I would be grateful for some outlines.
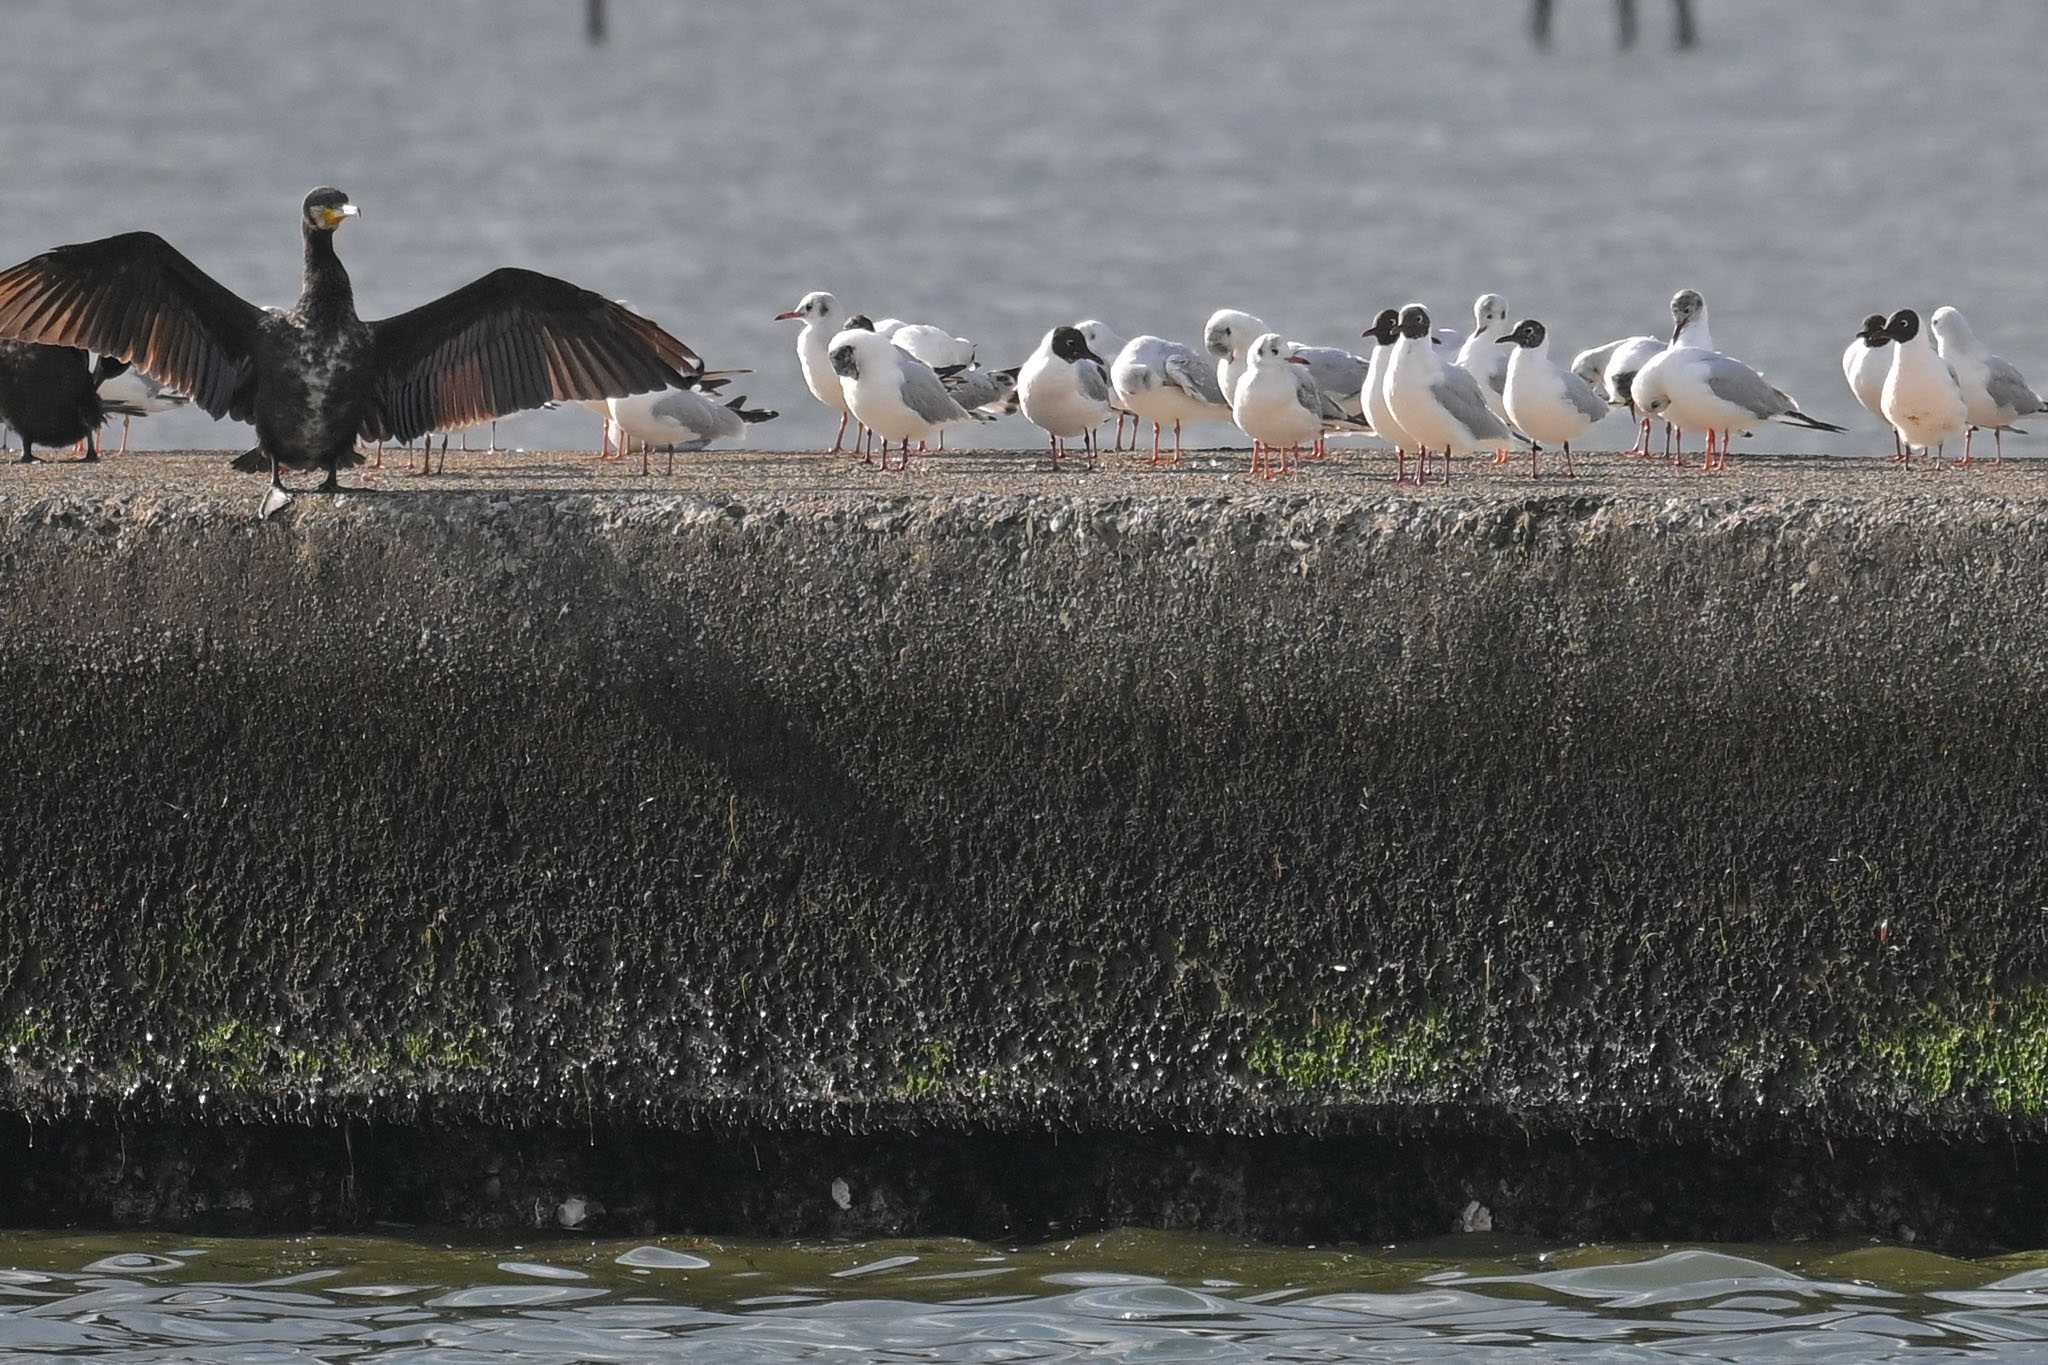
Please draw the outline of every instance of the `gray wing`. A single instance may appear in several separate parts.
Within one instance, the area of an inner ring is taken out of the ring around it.
[[[2011,411],[2021,416],[2041,411],[2045,408],[2042,400],[2030,387],[2017,369],[2001,357],[1991,356],[1987,358],[1988,370],[1986,385],[1989,396],[2001,411]]]
[[[1479,380],[1461,366],[1448,365],[1432,388],[1433,395],[1451,417],[1465,427],[1477,441],[1505,441],[1513,439],[1510,429],[1493,412],[1486,402]]]
[[[1307,368],[1324,394],[1334,399],[1340,395],[1350,395],[1355,399],[1361,392],[1368,364],[1366,359],[1335,347],[1296,347],[1295,354],[1308,362]]]
[[[1114,395],[1106,372],[1101,365],[1091,360],[1083,359],[1075,365],[1077,387],[1082,396],[1091,400],[1107,403],[1114,402]]]
[[[656,417],[676,422],[703,441],[740,435],[744,430],[744,422],[731,410],[689,390],[672,390],[654,402],[651,411]]]
[[[1595,389],[1576,373],[1568,371],[1562,373],[1566,396],[1575,409],[1589,420],[1596,421],[1605,416],[1609,409],[1609,404]]]
[[[947,391],[943,383],[933,370],[905,352],[899,359],[901,374],[900,394],[905,406],[926,422],[935,423],[968,420],[968,414]]]
[[[1323,393],[1315,377],[1313,367],[1297,366],[1288,366],[1294,377],[1298,404],[1307,411],[1318,415],[1320,420],[1342,420],[1347,416],[1330,396]]]
[[[1768,383],[1759,373],[1742,363],[1720,353],[1712,353],[1707,360],[1706,384],[1715,396],[1746,411],[1760,421],[1797,410],[1797,406],[1789,396]]]
[[[1190,348],[1180,345],[1166,357],[1163,367],[1167,381],[1192,397],[1201,401],[1225,407],[1230,403],[1223,393],[1213,364],[1208,363]]]

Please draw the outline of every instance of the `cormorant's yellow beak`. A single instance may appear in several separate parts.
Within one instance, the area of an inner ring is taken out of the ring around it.
[[[330,230],[337,228],[344,219],[359,215],[359,208],[354,203],[346,203],[336,207],[323,207],[321,212],[324,225]]]

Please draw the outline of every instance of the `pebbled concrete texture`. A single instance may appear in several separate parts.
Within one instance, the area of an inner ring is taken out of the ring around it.
[[[728,1128],[820,1135],[1137,1129],[1249,1135],[1491,1132],[1745,1142],[1777,1129],[1852,1138],[2039,1132],[2048,1101],[2042,786],[2048,501],[1949,479],[1830,494],[1774,491],[1767,473],[1742,484],[1406,491],[1359,483],[1132,493],[919,491],[615,494],[470,489],[305,498],[271,524],[252,520],[255,488],[38,485],[0,500],[0,1111],[42,1121],[378,1120]]]

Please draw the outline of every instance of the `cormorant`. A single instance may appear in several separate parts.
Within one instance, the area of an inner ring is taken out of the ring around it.
[[[128,361],[153,378],[188,394],[208,414],[253,421],[261,444],[235,466],[256,469],[267,457],[276,487],[279,466],[326,469],[322,492],[336,489],[338,464],[357,462],[356,439],[407,441],[429,431],[474,423],[557,400],[613,398],[678,384],[703,367],[693,351],[656,324],[566,280],[507,267],[409,312],[369,323],[357,317],[348,274],[336,254],[333,234],[358,208],[338,189],[322,187],[307,194],[301,211],[305,266],[299,300],[290,311],[264,311],[217,283],[155,233],[142,231],[56,248],[0,273],[0,337],[82,347]]]
[[[22,435],[23,450],[18,463],[36,462],[33,446],[60,447],[86,442],[85,462],[97,461],[96,433],[112,409],[102,399],[97,385],[129,368],[114,357],[102,357],[96,367],[82,348],[0,340],[0,421]]]

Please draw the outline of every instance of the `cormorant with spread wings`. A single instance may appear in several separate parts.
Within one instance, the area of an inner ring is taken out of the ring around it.
[[[300,297],[291,311],[266,311],[233,294],[153,232],[135,232],[53,249],[0,273],[0,337],[75,347],[118,357],[158,381],[184,391],[208,414],[253,421],[276,487],[279,467],[326,469],[322,491],[337,489],[337,466],[356,462],[356,439],[406,441],[432,430],[464,426],[557,400],[616,398],[679,384],[703,367],[694,351],[654,323],[593,292],[551,276],[514,268],[501,268],[435,301],[391,318],[366,323],[356,315],[350,279],[335,251],[334,232],[358,210],[341,191],[322,187],[305,197],[302,220],[305,264]]]

